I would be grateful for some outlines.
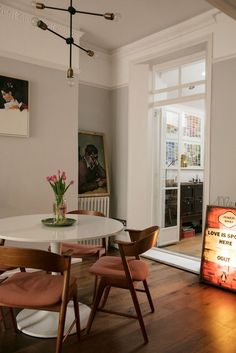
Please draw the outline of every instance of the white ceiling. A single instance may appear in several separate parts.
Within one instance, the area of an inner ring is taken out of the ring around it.
[[[166,28],[177,24],[192,17],[212,9],[212,6],[204,0],[108,0],[74,0],[73,5],[75,8],[83,11],[97,12],[101,13],[108,12],[116,12],[121,13],[121,18],[119,22],[109,21],[99,17],[77,14],[73,17],[73,27],[84,32],[83,41],[104,49],[110,51],[125,45]],[[31,6],[32,0],[0,0],[0,3],[14,7],[17,9],[28,12],[35,16],[42,18],[47,18],[59,23],[68,24],[69,18],[68,13],[46,9],[42,10],[36,10]],[[41,0],[45,5],[68,8],[70,0]]]

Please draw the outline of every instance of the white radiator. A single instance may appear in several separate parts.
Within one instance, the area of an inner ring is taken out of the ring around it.
[[[106,217],[109,217],[109,206],[110,200],[109,196],[96,196],[92,197],[79,197],[78,200],[78,209],[81,210],[89,210],[102,212]],[[83,241],[80,243],[86,244],[97,245],[101,245],[103,240],[99,239],[93,239],[95,240]]]
[[[79,197],[78,200],[78,209],[85,210],[89,210],[102,212],[106,217],[109,217],[109,196],[100,197],[100,196],[94,197],[96,196],[92,197]]]

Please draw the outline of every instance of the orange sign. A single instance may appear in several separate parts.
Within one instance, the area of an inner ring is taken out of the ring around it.
[[[236,209],[234,208],[212,206],[208,206],[207,209],[205,231],[204,236],[202,257],[201,266],[201,280],[205,282],[231,290],[236,292]]]

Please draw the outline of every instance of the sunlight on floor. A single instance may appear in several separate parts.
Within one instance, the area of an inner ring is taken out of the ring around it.
[[[164,247],[165,250],[172,251],[176,253],[179,253],[192,256],[201,257],[202,251],[202,238],[201,234],[198,234],[190,238],[183,239],[176,244],[171,245],[167,246]]]

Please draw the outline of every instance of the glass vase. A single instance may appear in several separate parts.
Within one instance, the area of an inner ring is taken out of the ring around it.
[[[66,201],[64,197],[64,195],[55,195],[55,199],[53,204],[54,222],[57,223],[62,223],[65,221],[66,217],[67,208]]]

